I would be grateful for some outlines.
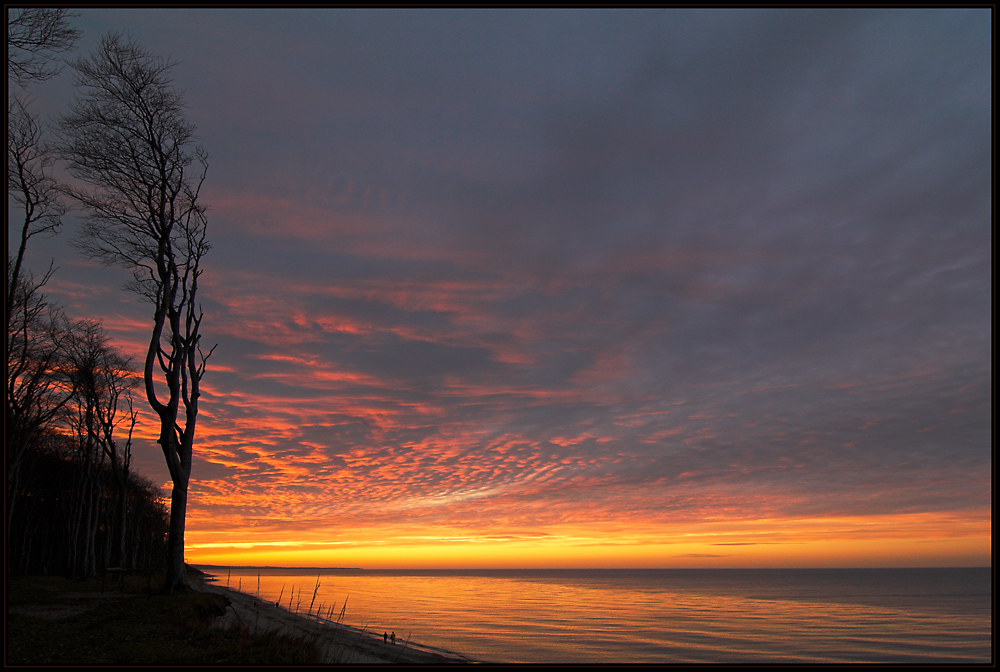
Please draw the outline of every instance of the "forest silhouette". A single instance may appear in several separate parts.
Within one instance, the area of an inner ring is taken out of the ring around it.
[[[207,168],[206,153],[193,143],[194,127],[183,118],[183,100],[169,76],[174,62],[150,53],[123,34],[108,33],[91,56],[70,61],[77,93],[53,135],[32,111],[29,88],[53,77],[63,68],[62,55],[72,50],[79,35],[66,8],[8,9],[8,194],[23,212],[17,248],[7,262],[6,521],[7,574],[60,573],[79,578],[163,568],[166,590],[185,590],[184,530],[200,384],[209,354],[200,349],[201,310],[197,295],[201,259],[208,250],[205,209],[198,199]],[[39,276],[25,266],[25,252],[32,238],[57,234],[70,205],[82,210],[81,227],[74,244],[87,257],[126,269],[133,278],[124,286],[152,305],[152,331],[140,370],[111,342],[100,322],[72,318],[46,298],[44,288],[55,272],[53,265]],[[159,439],[173,484],[168,511],[159,488],[132,470],[132,438],[139,417],[133,393],[139,387],[159,422]]]

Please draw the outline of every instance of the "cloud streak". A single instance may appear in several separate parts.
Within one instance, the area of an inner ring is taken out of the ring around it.
[[[906,562],[990,562],[991,456],[991,42],[989,12],[972,10],[460,12],[83,10],[87,40],[110,28],[127,28],[150,49],[182,57],[176,75],[213,160],[207,192],[214,246],[203,279],[206,338],[218,341],[205,382],[189,518],[189,556],[218,558],[215,544],[317,548],[494,545],[512,548],[510,562],[541,563],[540,547],[572,565],[575,545],[640,548],[618,562],[815,563],[838,542],[862,564],[887,561],[869,542],[906,540]],[[109,290],[122,279],[79,263],[62,269],[52,290],[81,314],[101,316],[116,339],[139,351],[143,338],[143,312]],[[925,536],[962,539],[941,552],[914,550]],[[588,562],[616,562],[596,550]]]

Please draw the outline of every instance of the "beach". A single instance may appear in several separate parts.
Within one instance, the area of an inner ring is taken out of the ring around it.
[[[199,590],[222,594],[228,598],[230,604],[224,615],[218,618],[212,627],[227,628],[241,625],[255,632],[274,631],[296,637],[302,637],[316,641],[322,649],[324,660],[333,664],[365,665],[402,664],[466,664],[477,662],[460,654],[404,641],[397,636],[395,644],[383,641],[383,634],[328,621],[322,618],[293,613],[268,601],[220,585],[208,576],[193,578],[188,575],[193,587]]]

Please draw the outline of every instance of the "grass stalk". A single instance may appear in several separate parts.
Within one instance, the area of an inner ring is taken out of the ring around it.
[[[313,606],[315,602],[320,585],[320,577],[321,576],[317,575],[316,583],[315,584],[311,602],[307,612],[311,614]]]

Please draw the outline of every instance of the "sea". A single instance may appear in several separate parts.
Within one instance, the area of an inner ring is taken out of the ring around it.
[[[599,664],[993,664],[992,568],[816,569],[685,569],[549,570],[392,570],[199,567],[221,584],[301,612],[374,633],[395,633],[397,644],[457,653],[477,661],[498,663]]]

